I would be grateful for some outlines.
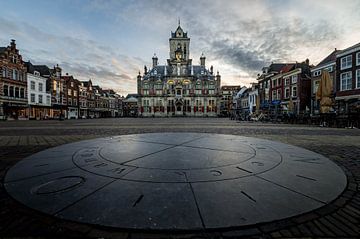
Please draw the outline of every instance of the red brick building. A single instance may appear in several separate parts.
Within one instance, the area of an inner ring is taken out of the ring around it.
[[[292,64],[288,64],[282,67],[279,74],[274,75],[271,79],[270,90],[270,100],[271,104],[276,112],[275,113],[287,112],[291,111],[293,113],[298,114],[302,114],[308,111],[310,112],[311,98],[311,75],[309,63],[307,59],[305,62]],[[292,106],[290,106],[290,101],[292,101]]]
[[[359,118],[360,106],[360,43],[359,43],[341,51],[341,52],[336,55],[336,98],[335,98],[338,107],[337,112],[340,114],[346,114],[355,113]]]
[[[66,87],[65,96],[67,105],[66,112],[66,118],[69,119],[78,119],[79,117],[79,86],[80,82],[77,80],[71,75],[66,74],[65,76],[62,76],[62,80],[63,80]]]
[[[15,40],[11,40],[10,46],[4,47],[0,47],[0,67],[1,71],[0,80],[0,119],[28,119],[27,106],[28,108],[27,90],[26,67],[19,52],[16,46]]]

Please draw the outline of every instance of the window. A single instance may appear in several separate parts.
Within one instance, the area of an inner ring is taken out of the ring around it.
[[[77,99],[74,99],[73,102],[76,107],[77,105]]]
[[[272,100],[276,100],[277,93],[274,89],[274,91],[272,91]]]
[[[272,87],[276,87],[276,80],[273,80],[272,83]]]
[[[285,98],[289,98],[290,96],[290,88],[285,88]]]
[[[297,97],[297,87],[295,86],[293,87],[292,88],[292,97]]]
[[[21,88],[20,91],[20,98],[25,98],[25,92],[24,88]]]
[[[43,83],[39,83],[39,91],[42,92],[43,90]]]
[[[277,81],[277,85],[280,86],[281,86],[281,79],[278,79]]]
[[[149,90],[145,90],[144,88],[143,93],[143,95],[149,95]]]
[[[31,81],[31,90],[35,90],[35,82],[33,81]]]
[[[316,80],[318,81],[314,81],[313,92],[315,95],[317,91],[320,83],[320,80]]]
[[[341,70],[346,69],[352,67],[352,55],[347,55],[349,56],[346,56],[342,58],[341,59]]]
[[[18,98],[20,97],[20,92],[18,87],[16,87],[15,90],[15,97]]]
[[[284,81],[285,85],[289,85],[290,83],[290,79],[288,78],[284,78]]]
[[[202,94],[202,90],[197,89],[196,91],[195,89],[195,94],[200,95]]]
[[[292,84],[297,83],[298,77],[299,76],[295,75],[291,77],[291,82]]]
[[[34,75],[36,76],[40,76],[40,73],[38,71],[34,71]]]
[[[340,89],[341,91],[348,90],[352,89],[352,72],[345,72],[340,75]]]
[[[47,95],[46,100],[46,104],[49,105],[50,105],[50,99],[51,99],[49,95]]]
[[[356,55],[356,65],[360,65],[360,52],[357,52]]]
[[[318,70],[313,72],[313,76],[316,77],[321,75],[321,70]]]
[[[2,77],[5,78],[7,77],[7,70],[4,66],[2,69]]]
[[[161,90],[156,90],[156,95],[162,95],[163,91]]]
[[[13,70],[13,75],[12,79],[17,80],[18,80],[18,71],[17,70]]]
[[[278,89],[277,92],[277,100],[280,100],[281,98],[281,89]]]
[[[70,83],[71,87],[74,87],[74,82],[72,82]]]
[[[33,104],[35,101],[35,94],[31,94],[31,99],[30,99]]]
[[[211,95],[215,94],[215,90],[211,89],[209,91],[210,96]]]
[[[43,96],[42,95],[38,95],[38,103],[42,104],[43,102]]]
[[[359,69],[357,70],[356,71],[356,88],[360,88],[360,69]]]
[[[71,95],[71,89],[68,89],[68,95]]]
[[[74,97],[77,97],[77,91],[75,90],[73,91]]]
[[[9,95],[10,97],[14,97],[14,88],[15,87],[11,86],[9,88]]]
[[[8,85],[4,85],[4,87],[3,92],[4,96],[8,96],[9,94],[9,89]]]
[[[182,95],[182,90],[181,89],[177,89],[176,91],[176,95]]]

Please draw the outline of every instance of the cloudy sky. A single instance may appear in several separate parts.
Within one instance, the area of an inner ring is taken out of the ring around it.
[[[222,85],[231,84],[246,85],[255,80],[262,67],[272,62],[288,62],[303,61],[307,58],[315,65],[335,48],[342,49],[360,42],[360,0],[304,0],[300,1],[284,0],[186,0],[179,1],[171,0],[33,0],[1,0],[0,15],[0,46],[7,46],[11,39],[15,39],[24,59],[36,64],[59,65],[67,72],[80,80],[91,79],[104,88],[112,88],[122,94],[136,92],[136,76],[139,70],[143,71],[143,65],[150,66],[153,53],[157,54],[160,64],[164,64],[169,55],[168,40],[171,32],[176,30],[180,17],[181,25],[191,39],[190,52],[193,63],[198,63],[202,51],[207,58],[207,67],[213,65],[215,70],[219,70],[222,77]]]

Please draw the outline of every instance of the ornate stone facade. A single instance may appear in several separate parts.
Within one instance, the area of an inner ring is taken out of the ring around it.
[[[16,47],[15,40],[11,40],[10,46],[4,47],[0,47],[0,67],[1,71],[0,78],[0,119],[24,119],[28,117],[27,112],[28,103],[27,94],[27,90],[26,67],[18,50]]]
[[[157,116],[165,117],[166,116],[210,116],[214,117],[218,115],[220,111],[219,102],[221,77],[218,72],[215,76],[212,65],[208,70],[205,66],[205,56],[201,54],[200,61],[200,65],[193,65],[190,56],[190,40],[179,24],[175,32],[172,32],[169,40],[170,50],[169,54],[171,58],[167,60],[167,65],[158,65],[158,59],[156,55],[152,58],[153,62],[152,68],[148,71],[145,65],[143,77],[140,72],[137,78],[139,101],[139,114],[144,117]]]

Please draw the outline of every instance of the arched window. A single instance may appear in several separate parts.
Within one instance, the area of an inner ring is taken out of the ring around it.
[[[16,87],[15,90],[15,97],[18,98],[20,97],[20,92],[18,87]]]
[[[8,85],[4,85],[4,91],[3,89],[4,96],[8,96],[9,94],[9,89]]]
[[[7,70],[4,66],[2,69],[2,77],[5,78],[7,77]]]
[[[14,88],[15,87],[11,86],[9,88],[9,95],[10,97],[14,97]]]
[[[20,98],[25,98],[25,92],[24,88],[21,88],[20,91]]]

